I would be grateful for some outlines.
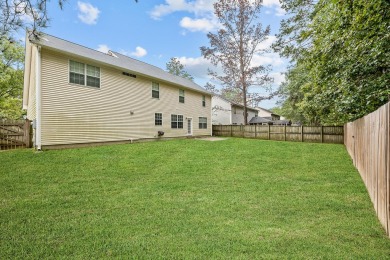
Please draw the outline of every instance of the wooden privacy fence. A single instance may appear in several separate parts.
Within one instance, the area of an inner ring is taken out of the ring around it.
[[[28,148],[32,147],[32,139],[31,122],[28,120],[5,120],[0,119],[0,150],[4,150],[20,148]]]
[[[213,125],[213,135],[218,136],[222,136],[254,138],[267,140],[290,141],[307,142],[330,143],[337,143],[342,144],[344,141],[344,131],[343,126],[284,126],[262,125]]]
[[[348,123],[344,126],[345,130],[345,138],[344,142],[347,149],[366,186],[372,202],[377,213],[379,220],[384,227],[388,236],[390,237],[390,125],[390,102],[374,112],[353,122]]]

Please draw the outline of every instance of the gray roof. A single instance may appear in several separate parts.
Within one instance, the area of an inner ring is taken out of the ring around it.
[[[289,120],[277,120],[273,121],[274,125],[291,125],[291,121]]]
[[[31,42],[46,48],[69,54],[90,59],[96,62],[115,67],[119,69],[124,70],[133,74],[142,76],[162,81],[187,88],[199,92],[210,95],[212,94],[203,88],[190,80],[171,74],[157,67],[123,55],[116,52],[112,52],[114,55],[107,54],[58,38],[47,34],[42,34],[39,40],[33,36],[29,37]]]
[[[273,121],[266,119],[262,117],[252,117],[252,119],[247,123],[252,124],[265,123],[269,123]]]

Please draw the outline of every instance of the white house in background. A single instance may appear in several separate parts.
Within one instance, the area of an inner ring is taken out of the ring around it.
[[[285,118],[281,118],[280,115],[278,115],[269,110],[259,107],[254,108],[257,109],[259,113],[258,112],[258,116],[266,119],[274,121],[283,119]]]
[[[26,36],[26,46],[23,103],[23,108],[27,110],[27,118],[34,122],[34,145],[38,149],[54,146],[94,143],[117,142],[125,142],[136,139],[166,137],[197,136],[212,136],[211,117],[211,94],[198,85],[191,81],[168,73],[159,68],[114,52],[104,53],[52,36],[44,34],[40,40]]]
[[[244,106],[230,101],[218,95],[214,95],[212,98],[212,125],[239,125],[244,124]],[[258,117],[258,110],[247,106],[247,123],[254,117]]]

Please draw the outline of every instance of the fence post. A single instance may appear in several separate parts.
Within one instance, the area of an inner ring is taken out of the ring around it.
[[[230,128],[231,128],[230,131],[231,129],[230,134],[231,138],[233,135],[233,126],[232,124]]]
[[[284,125],[284,141],[286,141],[286,125]]]
[[[304,140],[304,139],[303,136],[304,138],[303,131],[303,124],[301,127],[301,142],[305,141]]]
[[[30,121],[27,119],[26,119],[23,127],[24,129],[23,128],[24,134],[24,141],[26,148],[30,148]]]
[[[270,140],[270,125],[268,123],[268,140]]]
[[[257,138],[257,125],[255,123],[255,138]]]
[[[323,143],[323,126],[321,126],[321,143]]]

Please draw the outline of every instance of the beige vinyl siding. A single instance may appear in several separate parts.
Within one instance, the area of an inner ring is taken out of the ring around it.
[[[178,92],[179,87],[167,85],[157,80],[139,77],[135,78],[122,75],[122,70],[104,66],[91,61],[78,58],[43,49],[42,54],[42,145],[50,145],[97,142],[119,141],[142,138],[152,138],[157,137],[157,130],[165,131],[164,137],[186,136],[187,132],[185,117],[193,117],[193,135],[211,135],[210,105],[211,97],[206,95],[206,107],[202,107],[202,96],[205,94],[186,89],[186,103],[179,103]],[[101,88],[88,87],[69,83],[69,59],[99,67],[101,75]],[[171,114],[180,114],[184,116],[184,129],[171,129]],[[152,98],[152,81],[160,83],[160,99]],[[198,129],[198,117],[208,117],[208,129]],[[163,126],[155,126],[154,119],[155,113],[163,113]]]

